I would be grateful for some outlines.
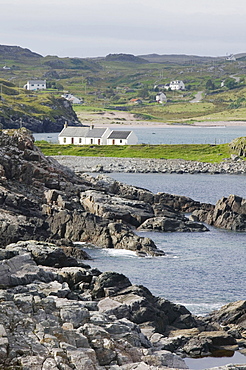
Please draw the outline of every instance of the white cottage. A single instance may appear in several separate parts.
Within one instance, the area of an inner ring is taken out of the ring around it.
[[[133,145],[137,144],[138,140],[136,136],[133,131],[122,131],[110,130],[109,128],[105,128],[90,126],[84,126],[80,127],[72,126],[68,126],[65,124],[63,129],[58,136],[59,144],[64,145],[68,144],[81,145],[126,145],[128,144]]]
[[[107,145],[133,145],[137,144],[138,140],[138,139],[134,132],[132,131],[119,131],[113,130],[110,134],[107,139]]]
[[[93,126],[84,126],[80,127],[63,125],[65,126],[58,136],[59,144],[63,144],[86,145],[94,144],[99,145],[106,145],[106,143],[107,137],[110,132],[111,131],[107,128],[96,128]]]
[[[25,86],[24,84],[24,89],[29,90],[41,90],[46,89],[46,80],[30,80],[30,82],[29,80]]]

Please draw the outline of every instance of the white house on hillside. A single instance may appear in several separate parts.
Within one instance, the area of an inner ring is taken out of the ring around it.
[[[114,145],[137,144],[138,139],[135,134],[131,131],[119,131],[113,130],[113,131],[108,128],[104,128],[91,126],[84,126],[80,127],[63,125],[65,126],[58,136],[59,145],[60,144],[88,145]]]
[[[185,85],[183,81],[175,80],[176,81],[171,81],[169,85],[169,88],[172,90],[185,90]]]
[[[78,98],[71,94],[63,94],[65,95],[60,95],[64,98],[69,101],[73,104],[82,104],[82,99]]]
[[[157,92],[156,99],[157,102],[163,104],[161,103],[165,103],[167,102],[167,98],[165,94],[162,92],[158,93]]]
[[[39,90],[46,89],[46,80],[31,80],[27,82],[28,83],[24,85],[24,89],[29,90]]]

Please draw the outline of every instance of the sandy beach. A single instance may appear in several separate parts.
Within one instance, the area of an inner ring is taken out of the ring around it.
[[[203,122],[198,121],[191,124],[181,123],[168,123],[142,120],[138,120],[132,113],[126,112],[111,112],[105,111],[103,112],[81,112],[77,114],[82,124],[87,125],[91,124],[97,127],[104,126],[108,126],[114,128],[118,128],[124,126],[131,127],[131,128],[143,126],[150,127],[193,127],[191,126],[200,127],[221,127],[238,126],[242,126],[246,127],[246,121],[201,121]]]

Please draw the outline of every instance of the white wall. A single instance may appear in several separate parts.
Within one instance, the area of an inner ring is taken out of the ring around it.
[[[138,139],[134,132],[131,132],[127,139],[107,139],[107,145],[136,145],[138,141]]]
[[[35,84],[37,83],[30,84],[28,81],[26,85],[25,85],[27,90],[37,90],[46,89],[46,83],[40,84]]]
[[[59,137],[58,135],[58,140],[60,145],[74,144],[75,145],[84,145],[85,143],[85,138],[81,137],[83,138],[76,137],[72,138],[73,137]]]
[[[134,132],[131,132],[129,136],[128,137],[128,144],[133,145],[137,144],[138,143],[138,139]]]

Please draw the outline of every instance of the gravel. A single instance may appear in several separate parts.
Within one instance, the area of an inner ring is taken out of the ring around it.
[[[131,158],[96,157],[63,156],[53,156],[59,163],[72,169],[77,173],[89,172],[104,173],[120,172],[131,173],[193,173],[232,174],[246,174],[246,161],[241,160],[239,157],[234,157],[230,159],[226,159],[220,163],[205,163],[193,161],[188,161],[180,159],[165,159]]]

